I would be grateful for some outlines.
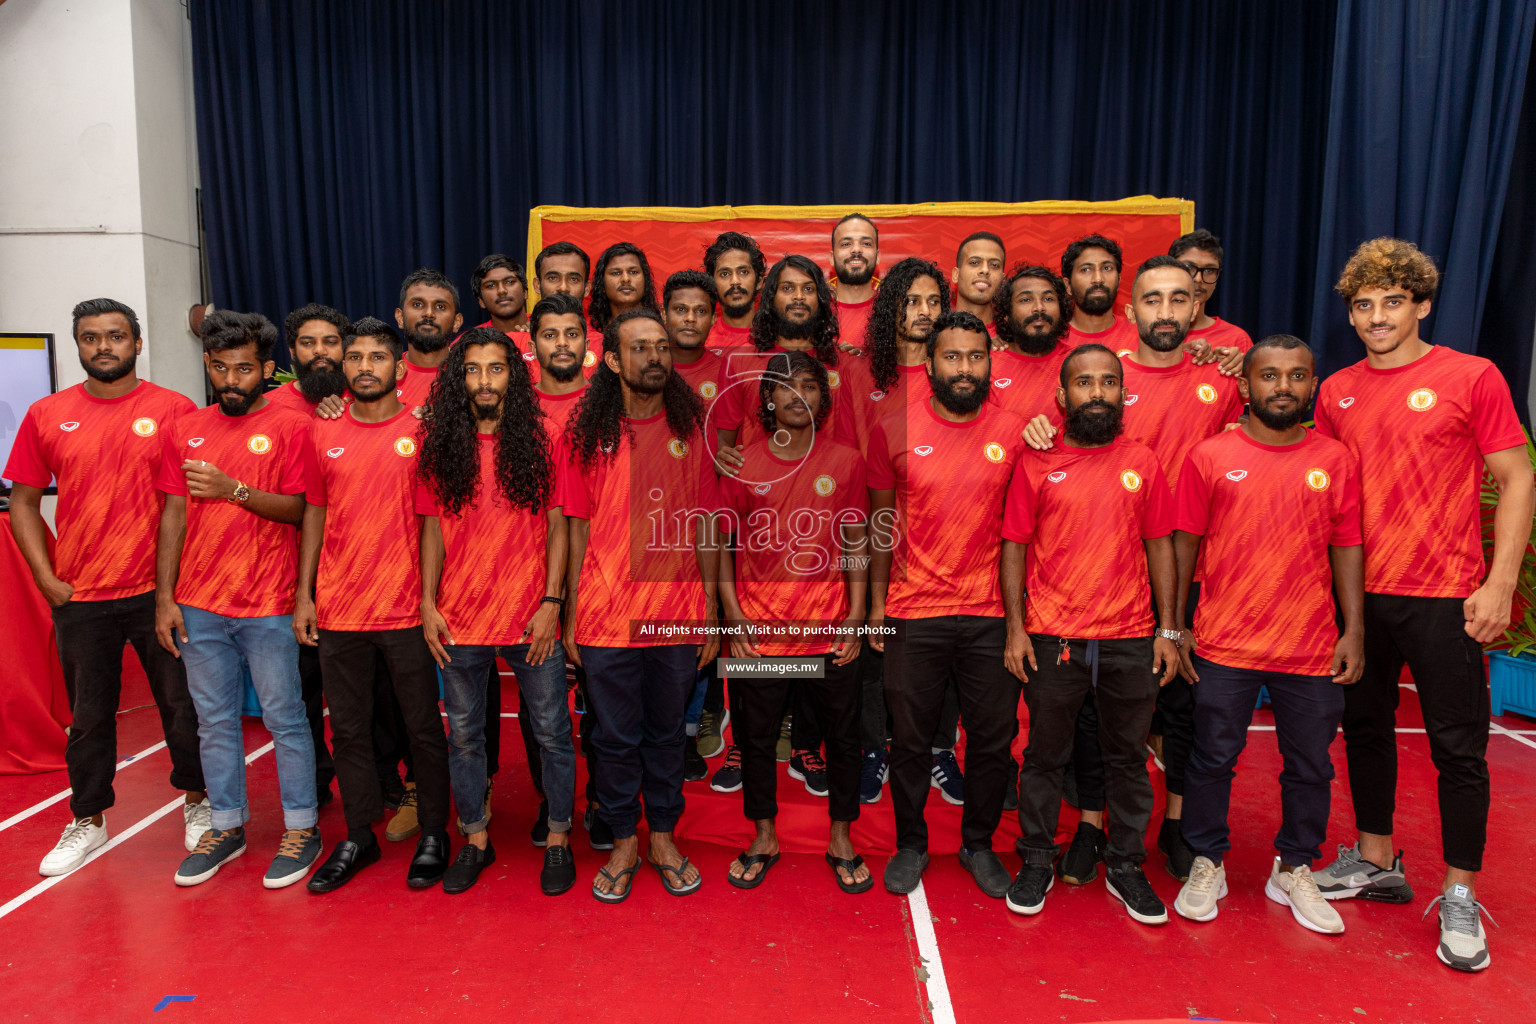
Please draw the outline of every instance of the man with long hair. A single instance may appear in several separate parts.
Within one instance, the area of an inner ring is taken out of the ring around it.
[[[733,510],[735,567],[728,553],[722,559],[721,596],[731,628],[731,655],[761,669],[745,669],[733,679],[744,783],[743,810],[756,827],[757,837],[729,869],[729,882],[738,888],[756,888],[778,858],[775,752],[783,707],[793,682],[801,688],[801,706],[813,705],[826,739],[830,829],[827,860],[844,892],[863,892],[873,884],[870,872],[852,846],[848,830],[859,813],[859,687],[857,664],[867,585],[867,492],[863,459],[853,447],[816,436],[815,427],[831,410],[825,367],[807,352],[775,354],[760,386],[756,412],[768,436],[748,447],[740,474],[721,480],[723,504]],[[786,659],[819,663],[799,680],[775,670]],[[794,538],[787,547],[776,540],[786,529]]]
[[[469,839],[444,876],[444,892],[464,893],[496,858],[488,833],[485,733],[487,674],[500,656],[513,669],[539,748],[548,833],[541,887],[546,895],[562,894],[575,883],[575,869],[570,850],[575,774],[563,651],[558,638],[569,534],[556,489],[556,459],[520,351],[502,331],[473,327],[451,350],[431,396],[421,432],[415,507],[421,517],[422,624],[426,640],[441,671],[450,737],[449,772],[461,830]]]
[[[406,276],[400,288],[399,306],[395,311],[396,326],[403,331],[408,351],[403,361],[402,375],[397,384],[401,399],[407,406],[418,407],[424,405],[441,364],[446,357],[448,347],[463,325],[458,289],[444,273],[433,269],[421,268]]]
[[[706,248],[703,258],[704,273],[712,280],[720,306],[720,315],[714,321],[708,336],[708,345],[712,348],[750,347],[752,323],[760,289],[764,281],[766,262],[764,255],[754,239],[740,232],[728,231],[722,233]]]
[[[640,309],[657,311],[656,292],[652,271],[643,251],[632,242],[620,242],[609,246],[599,256],[593,269],[591,293],[588,305],[588,316],[593,331],[606,335],[606,325],[622,313]]]
[[[684,710],[699,669],[719,651],[713,616],[718,560],[714,517],[718,500],[715,474],[702,437],[704,406],[682,378],[673,373],[666,331],[657,312],[641,309],[617,315],[606,326],[603,363],[587,388],[565,435],[569,454],[562,493],[571,526],[564,638],[568,659],[586,669],[590,699],[599,720],[591,741],[598,754],[600,815],[615,835],[614,851],[593,882],[593,897],[608,904],[627,900],[639,860],[636,828],[642,793],[650,838],[648,858],[669,893],[686,896],[702,884],[698,870],[675,846],[671,834],[683,810]]]

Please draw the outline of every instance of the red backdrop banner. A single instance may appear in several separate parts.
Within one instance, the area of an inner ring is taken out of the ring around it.
[[[887,268],[909,255],[931,259],[949,276],[959,242],[974,231],[992,231],[1004,240],[1009,266],[1022,262],[1043,264],[1059,271],[1062,253],[1072,240],[1096,232],[1117,241],[1123,248],[1125,269],[1119,300],[1128,301],[1133,267],[1152,255],[1165,252],[1172,241],[1194,227],[1194,205],[1191,201],[1144,196],[1106,202],[944,203],[857,207],[879,228],[880,268]],[[605,247],[619,241],[632,241],[644,250],[656,280],[658,302],[665,277],[679,269],[702,269],[704,249],[723,231],[736,230],[754,237],[770,264],[790,252],[808,255],[830,273],[830,235],[833,224],[856,208],[837,206],[760,206],[685,208],[659,207],[591,208],[543,206],[531,209],[528,236],[528,271],[532,286],[534,256],[546,245],[560,240],[576,243],[594,260]]]
[[[63,754],[70,715],[50,609],[34,584],[28,566],[12,536],[8,512],[0,512],[0,581],[7,596],[6,613],[0,620],[0,645],[6,653],[0,672],[0,775],[25,774],[58,770],[65,767]]]

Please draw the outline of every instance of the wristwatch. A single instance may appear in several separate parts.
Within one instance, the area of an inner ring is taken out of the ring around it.
[[[1185,637],[1184,632],[1179,630],[1172,630],[1159,628],[1156,634],[1158,637],[1172,641],[1177,646],[1181,647]]]
[[[237,481],[233,494],[229,500],[242,504],[246,502],[250,495],[250,488],[243,483]]]

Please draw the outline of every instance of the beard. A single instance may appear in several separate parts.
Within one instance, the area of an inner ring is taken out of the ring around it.
[[[664,390],[669,375],[664,373],[657,379],[656,375],[648,372],[655,368],[663,368],[659,362],[651,362],[640,368],[639,372],[633,376],[626,373],[622,376],[623,382],[628,386],[630,390],[640,394],[651,395],[658,394]]]
[[[739,318],[752,312],[754,305],[753,295],[742,288],[727,289],[726,294],[720,296],[720,303],[723,314],[729,318]],[[732,302],[731,297],[734,293],[742,297],[739,302]]]
[[[475,394],[470,395],[471,408],[476,418],[486,420],[499,419],[505,392],[494,394],[492,398],[488,401]]]
[[[433,353],[441,350],[449,344],[450,339],[446,331],[436,330],[425,333],[407,329],[404,334],[409,347],[423,353]]]
[[[1075,304],[1084,312],[1093,316],[1099,316],[1109,312],[1112,307],[1114,299],[1114,293],[1110,292],[1105,286],[1092,286],[1082,297],[1073,296]]]
[[[934,395],[943,406],[951,412],[958,414],[968,414],[980,408],[987,398],[990,388],[990,377],[980,377],[967,373],[946,377],[930,372],[929,377],[930,385]],[[969,392],[960,392],[956,390],[956,383],[967,380],[973,382],[974,388]]]
[[[819,317],[814,313],[801,322],[791,320],[782,315],[776,307],[769,310],[770,327],[774,336],[791,340],[815,340],[821,325]]]
[[[101,383],[111,383],[123,378],[134,371],[136,364],[137,353],[132,353],[124,360],[111,367],[98,367],[91,361],[81,358],[81,365],[88,376],[92,379]]]
[[[543,373],[547,374],[555,381],[563,384],[575,379],[582,370],[582,361],[578,359],[573,359],[566,363],[557,363],[551,362],[549,366],[541,368]]]
[[[873,278],[875,271],[874,263],[865,263],[861,270],[848,271],[845,264],[835,266],[839,283],[854,286],[861,286],[869,283]]]
[[[1304,405],[1299,401],[1290,409],[1286,411],[1271,410],[1266,402],[1265,404],[1250,403],[1250,410],[1267,428],[1277,431],[1287,431],[1298,425],[1302,420],[1305,410]]]
[[[1036,312],[1025,318],[1024,323],[1018,323],[1011,316],[1006,319],[1006,332],[1000,331],[1006,341],[1013,343],[1026,355],[1041,356],[1051,353],[1059,344],[1061,339],[1068,331],[1069,325],[1065,318],[1053,317],[1043,312]],[[1048,329],[1043,332],[1030,329],[1037,325],[1046,325]]]
[[[314,359],[306,364],[294,363],[294,371],[298,388],[308,402],[317,403],[327,397],[342,394],[346,389],[346,379],[341,369],[327,359],[325,368],[316,368],[315,364],[320,359]]]
[[[1107,445],[1118,436],[1122,427],[1123,407],[1111,404],[1101,399],[1094,399],[1067,410],[1065,420],[1065,431],[1068,436],[1091,446]]]
[[[1179,324],[1176,320],[1165,319],[1154,321],[1145,327],[1138,326],[1138,333],[1141,341],[1158,352],[1170,352],[1179,348],[1184,342],[1190,328],[1189,324]],[[1166,334],[1158,334],[1157,327],[1173,327],[1173,332]]]
[[[226,416],[237,417],[247,414],[262,391],[262,387],[260,383],[250,391],[245,391],[238,388],[228,387],[217,392],[217,398],[221,412]]]
[[[377,390],[360,390],[356,380],[347,380],[347,390],[356,401],[367,403],[381,400],[395,389],[395,383],[392,377],[387,380],[383,378],[375,378],[377,385],[371,382],[362,386],[366,388],[377,388]]]

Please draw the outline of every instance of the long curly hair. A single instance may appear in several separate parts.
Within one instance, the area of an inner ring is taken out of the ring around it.
[[[775,412],[770,406],[774,389],[781,383],[791,381],[798,373],[809,372],[818,383],[820,394],[819,404],[813,414],[813,426],[820,431],[831,411],[833,400],[826,368],[808,353],[800,351],[773,354],[760,380],[757,413],[765,434],[772,436],[777,430]]]
[[[838,357],[838,324],[834,302],[830,288],[819,266],[809,258],[799,254],[789,254],[772,266],[764,280],[759,303],[751,325],[751,338],[756,349],[760,352],[770,351],[776,346],[779,316],[773,302],[783,272],[786,267],[802,272],[811,278],[816,287],[818,306],[812,339],[815,356],[825,367],[836,367]]]
[[[865,330],[864,348],[871,361],[871,369],[877,388],[888,391],[896,382],[898,375],[898,330],[904,319],[907,291],[917,278],[925,276],[933,278],[938,283],[941,299],[941,313],[950,311],[950,293],[946,277],[934,263],[917,257],[909,257],[896,264],[884,278],[876,295]]]
[[[620,242],[610,246],[601,253],[592,269],[588,317],[593,329],[604,333],[612,316],[612,309],[607,295],[604,281],[607,269],[612,260],[620,256],[629,255],[638,258],[642,272],[643,280],[639,309],[658,310],[653,272],[644,253],[636,244],[629,242]]]
[[[476,414],[465,384],[465,351],[472,345],[499,345],[504,351],[509,377],[497,429],[496,478],[499,490],[512,507],[537,512],[546,508],[554,491],[554,463],[542,413],[524,360],[507,336],[491,328],[472,328],[451,348],[430,390],[420,432],[419,476],[440,502],[445,512],[456,515],[479,501],[480,458]]]
[[[610,368],[604,359],[584,390],[566,428],[565,442],[585,469],[616,457],[622,436],[633,436],[624,408],[623,383],[619,374]],[[678,373],[668,374],[662,393],[663,405],[668,425],[676,438],[691,442],[704,431],[705,407],[693,389]],[[618,352],[619,332],[622,324],[638,318],[646,318],[662,326],[662,319],[656,311],[643,308],[624,312],[611,320],[603,333],[603,352]]]

